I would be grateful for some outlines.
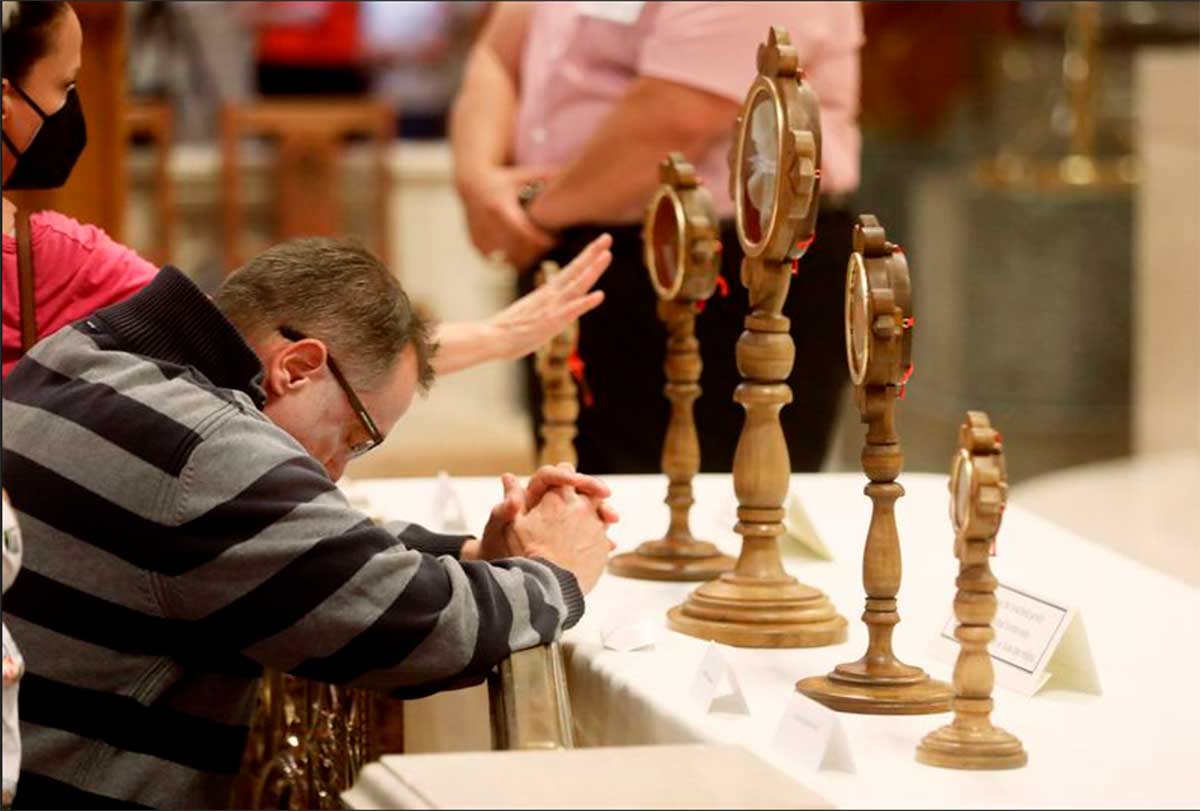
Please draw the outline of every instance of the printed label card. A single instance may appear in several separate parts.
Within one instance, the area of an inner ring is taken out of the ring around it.
[[[848,737],[837,713],[795,690],[785,709],[772,744],[776,750],[809,771],[832,770],[854,773],[855,768]]]
[[[995,592],[998,605],[993,625],[995,636],[989,647],[997,683],[1027,696],[1035,695],[1048,685],[1095,695],[1103,694],[1081,614],[1078,609],[1000,582]],[[934,645],[934,655],[943,662],[952,663],[958,658],[959,646],[953,634],[958,623],[952,611]]]
[[[749,715],[750,710],[735,672],[722,652],[722,646],[710,641],[694,679],[690,691],[690,696],[695,704],[705,713],[720,712]]]

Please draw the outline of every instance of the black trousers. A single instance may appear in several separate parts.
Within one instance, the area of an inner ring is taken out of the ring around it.
[[[596,285],[605,292],[605,302],[580,320],[579,350],[593,403],[581,406],[576,441],[580,470],[589,474],[657,473],[671,405],[663,396],[666,331],[656,314],[656,297],[642,259],[640,225],[612,227],[588,226],[565,230],[555,248],[545,257],[564,265],[595,236],[607,231],[613,235],[613,263]],[[850,255],[853,215],[848,211],[820,211],[816,239],[801,260],[784,308],[796,346],[796,360],[790,380],[795,398],[780,413],[793,472],[817,471],[822,465],[848,377],[843,328],[844,271]],[[695,321],[703,365],[701,380],[702,394],[694,406],[704,472],[730,472],[745,412],[731,397],[741,378],[736,368],[735,347],[748,311],[748,294],[739,281],[742,254],[732,221],[722,222],[722,275],[728,286],[728,297],[716,292]],[[535,425],[541,422],[540,387],[531,361],[526,364],[527,388]],[[526,273],[518,284],[521,293],[531,290],[534,273]]]

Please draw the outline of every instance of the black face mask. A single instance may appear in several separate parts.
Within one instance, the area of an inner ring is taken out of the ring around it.
[[[17,149],[7,135],[3,133],[3,141],[17,158],[17,163],[11,175],[4,185],[7,189],[51,189],[61,187],[67,180],[87,141],[86,125],[77,90],[73,87],[68,90],[64,104],[55,114],[47,115],[21,88],[11,85],[43,119],[42,125],[24,152]]]

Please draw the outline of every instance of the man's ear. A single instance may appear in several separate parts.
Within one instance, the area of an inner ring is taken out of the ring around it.
[[[327,351],[323,343],[314,339],[306,338],[301,340],[284,344],[272,356],[267,365],[266,386],[270,395],[278,396],[298,390],[312,381],[326,366]]]
[[[7,121],[12,103],[10,96],[11,91],[10,84],[8,79],[0,79],[0,103],[2,103],[2,110],[3,120]]]

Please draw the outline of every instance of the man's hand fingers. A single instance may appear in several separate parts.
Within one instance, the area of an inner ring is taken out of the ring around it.
[[[561,485],[553,488],[549,491],[547,495],[555,495],[561,498],[567,505],[573,505],[582,500],[573,487],[566,485]]]
[[[579,473],[573,473],[566,484],[574,487],[580,494],[600,498],[607,498],[611,496],[611,490],[603,481],[595,477]]]
[[[491,510],[485,531],[485,535],[491,530],[502,531],[503,527],[510,524],[522,514],[522,500],[510,493],[506,493],[504,499]]]
[[[530,480],[528,491],[529,502],[535,503],[547,489],[555,487],[566,487],[571,488],[588,497],[608,498],[612,492],[600,479],[575,472],[573,467],[563,463],[555,466],[544,466],[538,470]]]
[[[517,478],[510,473],[504,473],[501,478],[504,491],[504,499],[502,503],[507,509],[508,520],[512,520],[527,508],[525,492]]]
[[[607,524],[614,524],[620,521],[620,517],[618,513],[606,503],[602,503],[596,508],[600,518]]]
[[[527,490],[527,497],[530,505],[535,505],[550,488],[563,484],[570,474],[564,468],[554,465],[544,465],[538,469],[530,479]]]

